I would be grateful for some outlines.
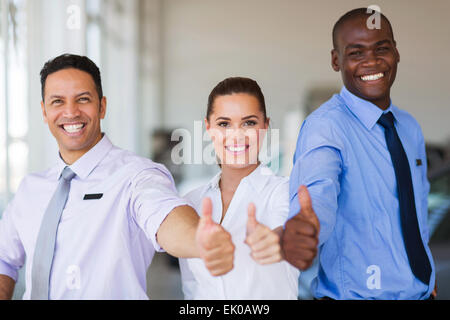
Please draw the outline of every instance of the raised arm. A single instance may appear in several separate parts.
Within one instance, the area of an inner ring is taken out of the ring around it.
[[[184,206],[176,208],[169,214],[158,230],[157,237],[159,244],[170,254],[176,257],[185,258],[201,258],[204,262],[207,268],[213,276],[219,276],[227,273],[233,269],[234,253],[235,248],[232,242],[230,234],[221,226],[212,221],[212,204],[210,198],[203,199],[202,217],[199,219],[197,213],[190,206]]]
[[[283,239],[283,247],[286,258],[290,263],[302,270],[306,269],[312,264],[311,253],[311,247],[318,240],[318,247],[328,240],[334,229],[338,205],[337,201],[340,190],[340,177],[343,165],[341,152],[343,148],[339,136],[333,129],[333,124],[319,118],[309,118],[304,124],[300,132],[294,159],[294,166],[290,179],[290,207],[289,220],[286,224]]]
[[[171,175],[162,165],[160,168],[147,170],[134,179],[132,195],[130,201],[130,207],[131,213],[136,222],[152,242],[156,250],[164,250],[175,257],[186,258],[201,258],[212,275],[216,276],[225,274],[233,268],[234,250],[230,234],[221,227],[213,222],[211,217],[212,207],[210,200],[205,200],[203,207],[202,218],[200,218],[194,209],[190,207],[186,201],[178,196]]]

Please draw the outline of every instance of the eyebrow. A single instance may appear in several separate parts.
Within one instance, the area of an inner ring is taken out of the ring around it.
[[[88,95],[88,96],[92,97],[92,94],[90,92],[86,91],[86,92],[81,93],[75,96],[76,98],[84,95]]]
[[[383,40],[382,40],[376,43],[376,45],[381,45],[386,43],[391,44],[391,41],[387,39]]]
[[[255,115],[251,115],[249,116],[244,117],[240,120],[247,120],[253,118],[259,118]],[[223,120],[231,121],[230,120],[232,119],[225,117],[220,117],[216,119],[216,121]]]
[[[49,97],[50,100],[55,99],[62,99],[65,97],[57,95],[53,95]]]
[[[350,44],[344,48],[346,49],[344,50],[353,49],[357,49],[363,48],[367,47],[361,44]],[[375,43],[375,46],[378,46],[386,43],[390,44],[391,42],[390,40],[386,39],[379,41]]]
[[[76,95],[75,98],[77,98],[84,95],[88,95],[88,96],[92,97],[92,94],[89,92],[87,91]],[[52,95],[51,97],[50,95],[50,100],[53,99],[62,99],[66,98],[64,96],[56,95]]]

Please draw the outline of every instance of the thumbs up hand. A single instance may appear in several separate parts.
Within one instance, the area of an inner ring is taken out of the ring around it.
[[[265,225],[259,223],[256,219],[256,207],[252,202],[248,208],[247,236],[245,242],[250,247],[252,258],[258,263],[262,265],[270,264],[278,262],[283,259],[280,241],[281,228],[273,231]]]
[[[233,269],[234,253],[235,248],[232,242],[231,235],[221,226],[212,220],[212,203],[210,198],[204,198],[202,205],[202,214],[196,233],[196,241],[200,256],[200,257],[204,262],[206,267],[213,276],[220,276],[227,273]]]
[[[317,254],[317,247],[319,242],[320,222],[312,207],[311,199],[308,191],[305,186],[300,186],[298,193],[298,200],[300,204],[300,212],[286,223],[285,229],[283,234],[282,241],[283,252],[286,260],[291,264],[301,270],[305,270],[309,268]]]

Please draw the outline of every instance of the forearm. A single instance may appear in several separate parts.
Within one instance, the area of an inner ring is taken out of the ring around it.
[[[342,171],[342,164],[338,151],[332,148],[323,147],[308,152],[305,156],[301,157],[296,163],[294,169],[296,169],[291,176],[291,190],[297,190],[300,185],[307,185],[312,201],[312,206],[320,221],[320,244],[323,244],[332,234],[335,224],[338,205],[337,201],[340,191],[340,186],[339,177]],[[291,195],[290,217],[292,217],[300,211],[300,206],[297,199],[298,193]]]
[[[173,256],[181,258],[195,258],[199,257],[199,253],[195,239],[199,219],[198,215],[194,209],[188,206],[181,206],[172,210],[170,214],[166,218],[161,225],[157,233],[157,240],[160,246],[168,253]]]
[[[11,300],[12,298],[15,286],[15,281],[11,278],[7,276],[3,275],[0,275],[0,300]]]

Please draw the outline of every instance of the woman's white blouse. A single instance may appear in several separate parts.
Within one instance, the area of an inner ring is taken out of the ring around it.
[[[258,221],[272,229],[283,226],[287,219],[289,210],[289,178],[276,176],[267,166],[261,165],[241,181],[230,204],[222,225],[231,235],[235,246],[234,269],[224,276],[212,277],[201,259],[179,259],[182,277],[182,283],[185,299],[229,299],[239,300],[244,299],[298,299],[298,283],[299,271],[285,261],[265,266],[260,265],[251,258],[251,249],[244,243],[246,236],[246,228],[248,216],[247,209],[250,202],[254,203],[256,207],[256,217]],[[222,216],[222,207],[221,192],[219,186],[220,172],[206,185],[189,192],[184,198],[201,214],[202,199],[209,196],[213,204],[213,212],[212,217],[215,222],[219,223]]]

